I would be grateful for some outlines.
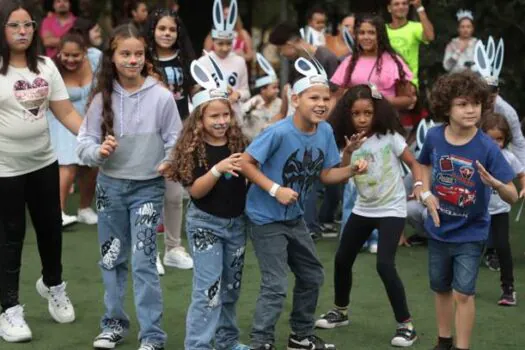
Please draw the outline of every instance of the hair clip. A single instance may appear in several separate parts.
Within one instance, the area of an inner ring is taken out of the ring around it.
[[[368,85],[371,91],[371,94],[372,98],[377,99],[379,100],[383,98],[382,94],[381,94],[376,85],[370,82],[369,81]]]

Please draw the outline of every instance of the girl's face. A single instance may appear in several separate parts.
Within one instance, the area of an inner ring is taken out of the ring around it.
[[[170,16],[165,16],[160,19],[157,24],[155,28],[154,38],[157,46],[164,49],[171,49],[175,43],[177,39],[178,35],[178,29],[174,18]]]
[[[232,41],[230,40],[221,40],[215,39],[214,41],[213,39],[214,46],[214,50],[218,57],[222,58],[223,59],[227,57],[231,51],[232,49]]]
[[[36,27],[36,24],[26,10],[22,9],[19,9],[12,12],[8,19],[4,29],[4,33],[10,50],[17,52],[25,52],[29,47],[33,39],[34,32]]]
[[[486,133],[487,134],[496,142],[500,149],[503,149],[505,140],[505,135],[501,130],[497,128],[492,128],[494,129],[487,130]]]
[[[222,140],[226,137],[226,133],[230,125],[232,116],[231,115],[231,111],[228,102],[220,100],[213,100],[203,109],[202,122],[205,134],[211,138],[215,140]]]
[[[480,102],[476,102],[464,97],[457,97],[452,100],[450,112],[450,124],[462,128],[468,129],[474,127],[479,123],[481,116],[482,109],[482,105]]]
[[[143,41],[137,38],[131,37],[132,38],[119,39],[115,40],[116,47],[113,55],[112,60],[116,67],[119,77],[131,80],[139,78],[140,75],[145,63],[145,45]]]
[[[61,64],[66,70],[72,72],[77,70],[81,67],[85,57],[86,53],[77,43],[71,42],[65,42],[58,54],[58,57]]]
[[[280,83],[277,82],[270,84],[265,87],[261,89],[261,96],[267,100],[272,101],[278,96],[279,92],[279,84]]]
[[[472,21],[469,19],[465,19],[461,20],[458,26],[458,31],[460,38],[464,39],[468,39],[472,37],[474,32],[474,27]]]
[[[92,46],[97,47],[101,46],[103,41],[102,35],[102,31],[99,25],[97,23],[89,32],[89,39]]]
[[[359,99],[354,102],[351,108],[351,118],[353,125],[357,132],[363,132],[367,133],[371,130],[374,114],[374,108],[372,100],[368,99]]]
[[[358,29],[357,38],[358,44],[364,52],[368,53],[372,53],[376,51],[378,46],[377,33],[375,26],[367,22],[362,22]]]

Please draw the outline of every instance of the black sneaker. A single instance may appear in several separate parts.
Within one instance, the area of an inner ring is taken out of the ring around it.
[[[325,329],[332,329],[338,327],[345,326],[349,324],[348,315],[346,315],[335,308],[320,316],[322,317],[315,322],[315,327]]]
[[[500,271],[500,265],[499,260],[496,254],[490,253],[486,254],[485,253],[484,261],[485,259],[485,264],[491,271],[495,271],[496,272]]]
[[[112,331],[105,331],[98,335],[95,339],[92,346],[96,349],[113,349],[124,340],[121,332],[114,330]]]
[[[502,294],[498,302],[498,305],[503,306],[516,306],[517,304],[517,295],[513,287],[511,286],[503,286],[502,289]]]
[[[427,244],[427,238],[417,234],[413,234],[413,235],[407,238],[407,242],[411,245],[409,246],[422,246]]]
[[[277,349],[273,346],[275,345],[269,344],[266,344],[262,345],[256,348],[252,348],[251,350],[275,350]]]
[[[303,337],[299,337],[296,335],[291,334],[289,337],[288,342],[287,350],[336,350],[335,344],[329,344],[325,342],[320,338],[314,335]]]
[[[312,231],[311,233],[310,231],[310,235],[314,242],[315,242],[319,241],[322,237],[322,234],[320,232],[316,232]]]
[[[403,328],[397,328],[395,335],[392,339],[391,341],[391,345],[397,347],[409,347],[413,345],[413,344],[417,339],[417,337],[415,329]]]

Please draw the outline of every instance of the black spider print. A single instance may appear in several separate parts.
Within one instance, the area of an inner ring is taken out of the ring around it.
[[[215,236],[211,230],[206,229],[198,228],[194,234],[193,235],[194,246],[197,251],[205,251],[211,249],[213,246],[218,240],[217,236]]]

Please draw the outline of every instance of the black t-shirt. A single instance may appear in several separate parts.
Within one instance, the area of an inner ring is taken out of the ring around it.
[[[184,120],[189,114],[188,101],[188,97],[183,88],[184,74],[180,60],[178,56],[174,56],[174,57],[166,59],[157,60],[157,66],[161,73],[164,81],[172,92],[174,96],[181,119]]]
[[[244,212],[246,199],[247,187],[246,179],[241,174],[237,177],[227,174],[223,174],[211,191],[204,197],[200,199],[196,199],[192,198],[193,203],[201,210],[213,215],[224,218],[232,218],[240,216]],[[231,155],[228,145],[220,146],[213,146],[206,144],[206,156],[208,165],[208,169],[196,166],[193,172],[193,181],[207,173],[213,166]],[[183,184],[189,186],[192,184]]]

